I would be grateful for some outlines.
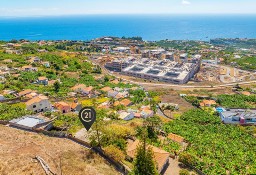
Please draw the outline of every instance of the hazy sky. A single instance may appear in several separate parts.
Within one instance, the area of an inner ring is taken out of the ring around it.
[[[228,14],[232,13],[247,14],[256,14],[256,0],[39,0],[0,0],[0,16],[30,16],[53,15],[60,15],[83,14],[174,14],[189,14],[207,13]]]

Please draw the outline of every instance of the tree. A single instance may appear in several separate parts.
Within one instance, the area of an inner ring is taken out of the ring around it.
[[[57,64],[53,64],[53,66],[57,72],[58,71],[60,70],[60,66]]]
[[[145,136],[146,133],[146,139],[148,139],[153,142],[156,142],[158,138],[158,134],[160,129],[162,125],[162,122],[159,116],[154,116],[152,117],[146,118],[143,123],[143,126],[140,126],[136,128],[136,136],[141,139],[143,139]]]
[[[134,96],[132,99],[133,103],[137,103],[136,104],[143,102],[144,98],[145,100],[146,95],[145,91],[140,89],[141,90],[136,90],[131,92],[130,94]]]
[[[56,81],[54,84],[54,90],[57,94],[58,93],[60,88],[60,84],[59,81]]]
[[[13,39],[9,42],[12,43],[18,43],[18,40],[14,39]]]
[[[162,123],[161,124],[161,120],[158,116],[155,116],[147,118],[144,124],[146,126],[147,130],[147,134],[148,138],[152,140],[152,139],[156,139],[158,138],[157,136],[157,132],[160,127]]]
[[[196,158],[192,155],[188,153],[181,153],[179,156],[179,161],[185,164],[189,164],[194,166],[195,164],[196,166],[197,161],[196,163]]]
[[[23,116],[28,115],[26,114],[30,114],[33,112],[26,110],[26,105],[23,103],[18,103],[10,105],[2,103],[0,103],[0,120],[10,120]]]
[[[170,112],[170,116],[171,118],[171,114],[175,109],[175,107],[171,105],[169,105],[165,107],[165,110],[169,110]]]
[[[134,168],[133,173],[136,175],[157,175],[159,174],[156,167],[154,160],[154,155],[152,150],[149,146],[147,149],[146,144],[146,133],[144,130],[144,135],[143,142],[137,147],[137,151],[136,156],[134,162]]]
[[[95,123],[92,127],[93,132],[91,133],[90,138],[90,142],[92,146],[102,147],[101,146],[101,142],[100,138],[101,138],[103,133],[102,130],[103,132],[103,127],[98,127],[101,126],[105,126],[106,124],[104,120],[103,120],[105,116],[106,111],[104,110],[98,110],[96,111],[97,115]],[[96,102],[93,102],[94,105],[92,106],[96,106]]]
[[[109,77],[107,76],[104,77],[104,82],[109,82]]]

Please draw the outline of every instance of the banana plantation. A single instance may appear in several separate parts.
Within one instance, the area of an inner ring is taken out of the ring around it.
[[[180,135],[185,138],[189,145],[186,150],[179,155],[180,161],[190,164],[208,175],[227,175],[225,174],[239,175],[256,174],[256,138],[246,131],[245,127],[230,125],[223,125],[218,117],[198,109],[194,109],[185,113],[178,119],[170,122],[164,126],[164,130],[168,133],[174,133]]]

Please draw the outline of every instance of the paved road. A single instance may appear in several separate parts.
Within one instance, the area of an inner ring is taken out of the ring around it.
[[[168,119],[172,119],[171,118],[167,116],[161,111],[159,107],[157,107],[157,111],[156,112],[158,116],[161,116]]]
[[[121,76],[116,73],[116,74],[111,73],[111,71],[107,70],[104,66],[100,65],[99,65],[102,69],[103,73],[105,73],[114,76],[114,77],[122,79],[122,80],[130,83],[139,85],[143,86],[160,87],[171,87],[176,88],[174,87],[181,89],[183,88],[184,89],[188,88],[199,89],[219,88],[226,87],[234,86],[238,84],[241,85],[256,83],[256,80],[252,81],[240,82],[229,83],[225,84],[215,85],[211,86],[211,85],[204,86],[200,86],[192,85],[194,86],[189,85],[171,84],[157,83],[153,83],[141,82],[125,79],[125,78]],[[96,64],[99,64],[95,62],[95,60],[90,60],[92,61]]]
[[[169,158],[169,165],[167,169],[164,174],[165,175],[179,175],[179,171],[182,169],[180,165],[182,164],[177,160],[179,159],[175,159]]]
[[[142,85],[142,86],[145,85],[160,87],[172,87],[185,88],[189,88],[206,89],[213,88],[228,87],[238,85],[236,84],[242,85],[256,83],[255,79],[254,81],[239,82],[224,84],[209,86],[211,85],[205,86],[199,86],[181,85],[171,84],[155,83],[138,82],[136,81],[128,80],[122,77],[122,78],[115,74],[115,75],[110,73],[110,75],[112,75],[118,78],[120,78],[125,81],[135,84]]]

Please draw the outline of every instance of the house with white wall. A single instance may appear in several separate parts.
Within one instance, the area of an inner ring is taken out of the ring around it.
[[[93,89],[95,89],[91,86],[87,87],[87,86],[83,84],[79,84],[71,88],[74,92],[86,95],[89,95],[93,93]]]
[[[26,106],[27,110],[29,110],[33,111],[37,113],[39,112],[43,112],[51,110],[52,106],[49,100],[46,96],[40,95],[38,96],[37,96],[33,98],[26,102]]]

